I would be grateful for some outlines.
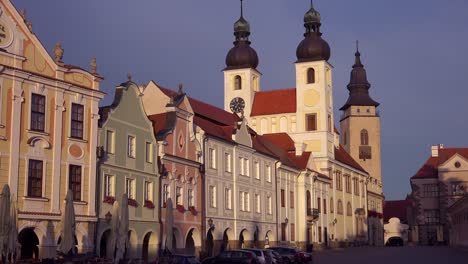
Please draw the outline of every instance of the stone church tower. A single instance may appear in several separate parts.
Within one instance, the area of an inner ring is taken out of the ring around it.
[[[370,175],[367,184],[369,227],[369,241],[371,245],[379,245],[383,243],[383,223],[380,218],[382,214],[384,197],[382,187],[381,162],[381,149],[380,116],[377,110],[379,103],[373,100],[368,93],[371,86],[367,79],[367,75],[361,60],[361,55],[358,49],[355,54],[355,63],[352,70],[350,82],[347,87],[349,91],[349,97],[344,106],[340,110],[344,112],[340,120],[341,126],[341,142],[345,149]]]

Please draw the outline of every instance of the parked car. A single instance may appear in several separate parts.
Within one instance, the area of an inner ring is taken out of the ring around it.
[[[232,251],[225,251],[220,254],[212,259],[210,259],[205,263],[214,264],[228,264],[232,263],[235,264],[260,264],[254,252],[243,250],[234,250]]]
[[[160,257],[159,262],[159,263],[164,264],[200,264],[200,263],[195,256],[191,255],[186,255],[172,254],[174,255],[169,255]]]
[[[312,262],[312,256],[310,253],[302,252],[294,248],[284,247],[272,247],[268,249],[270,249],[275,251],[280,255],[283,257],[283,261],[287,264],[298,263],[302,264],[303,263],[307,263]]]
[[[203,264],[215,264],[216,262],[216,257],[210,257],[205,259],[200,263]]]
[[[254,252],[259,263],[260,264],[267,264],[266,261],[266,257],[263,250],[259,249],[244,249],[244,250],[253,252],[253,254]]]
[[[281,256],[276,252],[272,250],[268,249],[264,250],[263,251],[265,256],[266,264],[283,264],[283,261]]]

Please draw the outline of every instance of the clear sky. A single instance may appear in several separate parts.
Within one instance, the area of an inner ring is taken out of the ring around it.
[[[468,0],[436,0],[315,0],[315,6],[321,12],[323,37],[329,42],[333,53],[330,62],[335,67],[333,72],[335,116],[348,97],[346,88],[354,59],[355,41],[359,39],[362,56],[372,87],[370,92],[373,98],[381,103],[382,129],[382,149],[384,188],[387,199],[401,199],[410,191],[409,178],[419,169],[430,154],[430,145],[442,144],[452,147],[467,147],[468,81]],[[63,42],[65,63],[88,67],[92,56],[97,56],[98,72],[106,78],[101,87],[108,94],[104,103],[112,101],[114,86],[126,80],[129,71],[135,82],[144,83],[153,80],[165,87],[177,89],[178,83],[183,83],[185,91],[194,97],[221,107],[223,103],[223,73],[225,57],[233,42],[233,24],[239,17],[239,0],[90,0],[68,1],[58,0],[13,0],[18,9],[26,8],[28,18],[33,24],[33,29],[50,53],[56,41]],[[257,50],[260,60],[259,70],[263,73],[261,88],[265,90],[295,87],[294,65],[296,48],[304,32],[302,19],[310,4],[310,0],[245,0],[245,16],[252,26],[252,46]]]

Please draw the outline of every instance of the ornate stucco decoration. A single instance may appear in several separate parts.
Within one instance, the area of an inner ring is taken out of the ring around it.
[[[91,72],[92,74],[96,74],[97,72],[97,61],[95,57],[94,56],[91,60],[90,64]]]
[[[55,62],[60,65],[63,64],[62,58],[63,59],[64,50],[60,42],[57,42],[54,47],[53,51],[55,58]]]

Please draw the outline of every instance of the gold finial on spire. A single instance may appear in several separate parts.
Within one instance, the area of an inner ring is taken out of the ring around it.
[[[132,81],[132,77],[131,73],[128,73],[127,76],[127,78],[129,82]]]
[[[183,85],[181,82],[178,87],[178,94],[183,94]]]

